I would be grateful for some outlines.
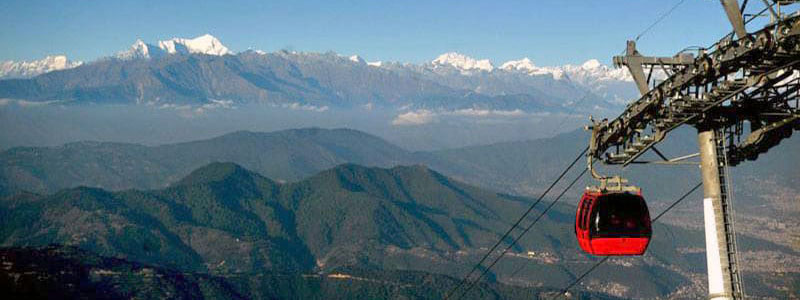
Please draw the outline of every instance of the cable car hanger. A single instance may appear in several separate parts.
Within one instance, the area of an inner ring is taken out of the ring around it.
[[[626,192],[640,194],[642,190],[638,187],[627,184],[628,180],[620,176],[613,176],[609,177],[598,174],[596,170],[593,166],[594,163],[593,156],[587,154],[587,165],[592,177],[600,182],[600,186],[587,187],[587,190],[591,190],[602,193],[622,193]]]
[[[593,167],[593,156],[589,155],[587,161],[588,168],[593,177],[600,182],[599,186],[591,186],[586,188],[580,200],[576,211],[574,228],[577,240],[581,249],[589,254],[599,256],[620,256],[643,255],[649,244],[652,233],[651,221],[646,203],[638,186],[626,185],[628,181],[620,176],[609,177],[598,174]]]

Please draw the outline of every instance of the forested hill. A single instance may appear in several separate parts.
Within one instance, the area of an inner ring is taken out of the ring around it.
[[[511,222],[531,203],[531,199],[489,192],[454,180],[420,165],[396,167],[388,169],[345,164],[323,171],[298,182],[280,183],[231,163],[213,163],[194,171],[169,187],[148,191],[128,190],[115,192],[85,187],[66,189],[51,195],[23,193],[0,200],[0,244],[8,246],[43,246],[51,244],[71,245],[99,254],[186,272],[226,277],[267,272],[288,273],[329,273],[344,267],[378,270],[411,270],[460,278],[508,228]],[[494,270],[492,278],[500,282],[558,287],[574,279],[574,272],[594,261],[579,252],[571,230],[572,212],[569,206],[556,205]],[[656,236],[668,231],[683,236],[681,240],[658,239],[653,242],[652,261],[610,266],[618,286],[636,286],[636,289],[619,290],[609,286],[597,287],[596,291],[628,296],[651,296],[668,294],[689,281],[682,274],[698,261],[693,257],[682,257],[675,249],[702,242],[702,234],[668,226],[656,227]],[[780,245],[744,238],[745,247],[759,249],[783,249]]]
[[[163,188],[187,175],[193,170],[213,162],[234,162],[278,181],[295,181],[343,163],[355,163],[365,165],[386,167],[413,162],[410,153],[377,137],[356,130],[307,128],[264,133],[240,131],[210,139],[151,147],[134,144],[98,142],[76,142],[57,147],[16,147],[0,153],[0,195],[23,191],[42,193],[51,193],[60,189],[81,186],[97,187],[111,190]]]
[[[584,148],[589,135],[579,130],[549,138],[427,152],[409,152],[378,137],[356,130],[307,128],[268,132],[240,131],[205,140],[149,147],[136,144],[98,142],[77,142],[55,147],[17,147],[0,152],[0,196],[23,191],[45,194],[79,186],[96,187],[111,190],[163,188],[181,179],[195,169],[213,162],[233,162],[277,181],[298,181],[340,164],[347,163],[379,167],[391,167],[399,165],[423,164],[443,174],[483,188],[515,194],[536,195]],[[762,194],[763,184],[756,183],[755,178],[772,181],[780,188],[791,188],[800,183],[800,161],[793,156],[800,147],[800,139],[787,139],[756,162],[746,162],[733,169],[734,177],[751,196]],[[698,180],[699,173],[690,167],[629,166],[624,171],[652,197],[672,197],[675,191],[686,187]],[[696,152],[696,138],[691,130],[679,130],[658,148],[667,155],[678,156]],[[661,159],[651,154],[644,159]]]

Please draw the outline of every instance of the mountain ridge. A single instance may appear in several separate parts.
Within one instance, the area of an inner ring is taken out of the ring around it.
[[[238,131],[207,139],[155,146],[107,142],[77,142],[55,147],[16,147],[0,152],[0,195],[25,190],[38,193],[50,193],[62,188],[86,185],[115,190],[130,188],[147,189],[165,187],[179,180],[200,166],[214,162],[234,162],[280,182],[298,180],[343,163],[354,163],[369,166],[390,167],[398,165],[424,164],[448,176],[486,188],[520,194],[535,194],[541,191],[535,187],[545,186],[560,170],[562,160],[570,159],[562,149],[578,149],[588,137],[585,132],[579,130],[549,138],[459,148],[447,150],[411,152],[371,134],[347,128],[328,129],[316,128],[306,128],[267,132]],[[784,174],[792,175],[792,163],[779,163],[784,160],[791,161],[789,152],[798,146],[797,140],[791,139],[779,145],[783,150],[773,151],[757,164],[747,163],[738,169],[774,180],[781,185],[792,186],[800,179],[796,176],[775,176],[763,171],[763,164],[767,164]],[[696,150],[690,145],[694,138],[689,131],[682,130],[675,134],[675,139],[666,142],[662,150],[675,155],[689,153]],[[653,187],[658,195],[670,191],[657,182],[684,171],[669,169],[654,176],[641,174],[644,187]],[[679,182],[687,185],[698,174],[689,172],[690,176],[679,176]],[[627,168],[640,175],[645,168],[635,166]]]
[[[116,54],[115,57],[123,60],[138,59],[146,59],[160,57],[172,54],[195,54],[214,55],[218,56],[234,54],[215,37],[209,34],[205,34],[191,39],[183,38],[174,38],[167,40],[158,41],[156,45],[150,44],[138,39],[134,43],[128,50],[122,51]]]
[[[277,51],[272,53],[250,50],[238,53],[229,50],[215,37],[206,34],[193,39],[175,38],[153,44],[138,40],[129,49],[112,56],[79,65],[66,66],[59,72],[38,72],[36,77],[0,80],[0,98],[39,102],[54,101],[61,103],[119,103],[160,106],[213,104],[221,101],[233,104],[255,103],[280,106],[303,105],[352,109],[366,105],[395,109],[442,109],[488,108],[509,110],[520,109],[527,112],[561,112],[580,98],[589,98],[588,103],[610,111],[620,108],[629,98],[639,97],[625,69],[610,69],[593,59],[579,66],[537,67],[529,60],[513,68],[508,66],[511,60],[498,69],[487,59],[477,59],[450,51],[424,64],[384,63],[369,63],[357,56],[346,57],[332,52],[324,53]]]
[[[156,146],[143,146],[138,144],[97,142],[75,142],[56,147],[17,147],[0,152],[0,194],[24,190],[43,193],[52,193],[62,188],[85,185],[116,190],[132,188],[148,189],[163,187],[178,181],[195,169],[212,162],[236,162],[279,181],[297,180],[342,163],[350,162],[374,166],[388,166],[413,162],[412,154],[375,136],[351,129],[334,129],[307,128],[270,132],[239,131],[208,139]]]
[[[30,78],[42,74],[54,71],[69,69],[74,68],[83,64],[81,61],[71,61],[64,55],[49,55],[44,58],[38,60],[26,61],[12,61],[12,60],[0,62],[0,79],[9,79]]]

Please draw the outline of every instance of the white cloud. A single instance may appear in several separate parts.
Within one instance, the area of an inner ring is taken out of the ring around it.
[[[392,124],[401,126],[406,125],[420,125],[438,121],[438,119],[446,117],[457,118],[465,118],[474,119],[479,121],[494,118],[506,119],[522,117],[536,116],[538,114],[532,113],[528,113],[519,109],[511,110],[501,110],[470,108],[465,108],[467,109],[447,110],[440,109],[438,110],[418,109],[418,110],[407,111],[398,115],[392,120]]]
[[[233,101],[231,100],[220,100],[210,99],[211,102],[209,103],[204,104],[196,109],[195,111],[200,114],[207,112],[205,111],[221,108],[226,109],[230,109],[235,108],[233,105]]]
[[[406,112],[396,116],[394,120],[391,121],[393,125],[403,126],[412,125],[420,125],[424,124],[429,123],[435,120],[436,114],[429,110],[423,109],[418,110]]]
[[[14,104],[20,107],[35,107],[42,106],[59,103],[64,101],[53,100],[49,101],[30,101],[26,100],[14,99],[2,98],[0,101],[0,107],[9,105]]]
[[[330,109],[329,108],[328,106],[318,106],[307,104],[302,104],[295,102],[294,103],[284,104],[281,105],[281,107],[286,108],[293,110],[301,110],[319,112],[324,112]]]
[[[443,114],[459,116],[476,117],[487,117],[491,116],[510,117],[515,117],[524,116],[528,114],[519,109],[511,110],[496,110],[484,109],[468,108],[466,109],[462,109],[456,110],[449,112],[444,112]]]
[[[187,118],[192,118],[201,116],[213,110],[220,109],[237,109],[232,100],[223,100],[209,99],[210,102],[197,106],[186,104],[163,103],[159,105],[155,102],[152,101],[144,103],[148,106],[151,106],[160,109],[174,110],[181,116]]]
[[[165,109],[184,110],[191,110],[193,106],[189,105],[180,105],[168,103],[166,103],[159,106],[157,107],[160,109]],[[147,105],[154,105],[155,103],[148,102]]]

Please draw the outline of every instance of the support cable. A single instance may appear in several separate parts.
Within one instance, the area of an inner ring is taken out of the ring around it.
[[[509,244],[497,258],[481,273],[479,277],[474,280],[461,295],[463,296],[467,294],[491,269],[494,265],[500,261],[504,256],[533,226],[554,206],[573,185],[587,173],[589,169],[585,168],[558,196],[558,197],[545,208],[530,225],[528,225],[522,233]]]
[[[571,115],[576,114],[576,108],[578,107],[593,94],[592,90],[587,88],[587,89],[581,98],[573,103],[571,106],[566,107],[568,111],[567,110],[567,115],[563,118],[561,120],[555,128],[557,130],[562,127],[567,120],[570,119]],[[535,170],[532,168],[529,169],[530,178],[535,178]],[[583,114],[580,115],[583,116]]]
[[[685,0],[681,0],[673,6],[666,12],[663,14],[654,22],[644,30],[636,36],[634,40],[637,41],[646,33],[649,31],[656,25],[662,21],[676,9],[683,3],[685,2]]]
[[[585,277],[593,271],[599,266],[608,260],[612,256],[607,256],[602,259],[596,263],[575,280],[570,283],[570,284],[560,291],[559,295],[564,295],[570,289],[581,281]],[[693,193],[702,186],[702,182],[700,182],[673,203],[653,219],[651,223],[654,223],[661,217],[673,208],[683,200]],[[558,297],[558,295],[555,296]]]
[[[577,180],[585,174],[588,169],[586,169],[569,185],[561,193],[554,201],[551,205],[551,206],[561,198],[574,184]],[[527,266],[527,264],[521,264],[520,267],[515,270],[509,277],[512,278]],[[541,214],[543,215],[546,211]],[[538,217],[536,220],[538,221]]]
[[[452,289],[445,295],[444,300],[449,299],[452,294],[465,284],[475,272],[497,248],[511,233],[515,229],[516,229],[523,220],[531,213],[534,208],[566,174],[578,161],[582,159],[588,150],[588,146],[579,153],[579,154],[556,179],[538,198],[527,210],[505,233],[487,252],[482,258],[460,282],[457,286]]]

